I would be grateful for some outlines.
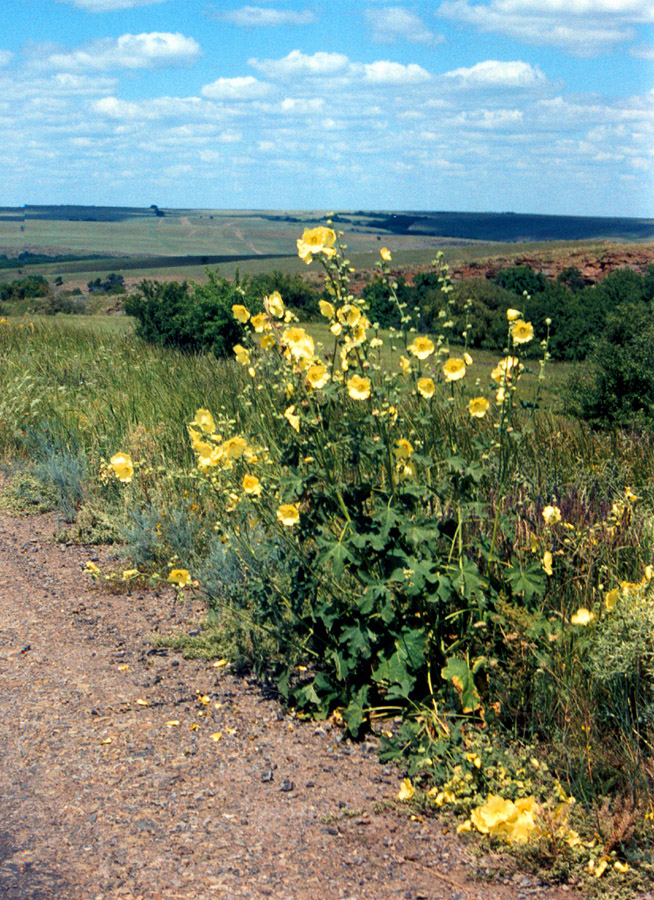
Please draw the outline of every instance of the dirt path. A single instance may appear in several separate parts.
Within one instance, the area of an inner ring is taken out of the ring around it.
[[[0,896],[4,900],[264,900],[391,900],[514,900],[535,896],[557,900],[572,894],[542,889],[520,874],[490,884],[474,878],[488,863],[472,862],[463,840],[434,820],[416,821],[376,804],[397,794],[401,773],[377,763],[374,745],[341,745],[334,730],[285,717],[274,700],[265,698],[259,686],[205,663],[155,651],[148,637],[156,630],[169,632],[193,619],[193,604],[178,604],[170,591],[111,594],[92,585],[82,569],[89,558],[104,562],[111,551],[52,543],[56,519],[46,516],[27,519],[0,517]],[[211,698],[206,707],[198,699],[198,692]]]

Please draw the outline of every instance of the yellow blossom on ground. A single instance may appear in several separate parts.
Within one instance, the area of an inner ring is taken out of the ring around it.
[[[190,424],[198,426],[206,435],[215,432],[215,425],[214,420],[210,411],[206,409],[198,409],[195,414],[194,421]]]
[[[577,610],[577,612],[571,616],[570,621],[572,625],[587,626],[594,618],[594,614],[586,608],[582,607]]]
[[[118,453],[110,458],[110,466],[119,480],[123,483],[129,483],[132,479],[134,470],[131,458],[127,453]]]
[[[265,313],[260,313],[252,317],[251,323],[256,333],[261,333],[266,330],[269,330],[271,327],[270,321],[268,317]]]
[[[471,821],[475,828],[482,833],[501,837],[509,842],[526,843],[532,835],[536,828],[534,817],[537,811],[537,806],[534,798],[524,798],[513,802],[496,795],[489,795],[486,805],[473,809],[471,815]]]
[[[390,262],[392,258],[391,253],[389,249],[385,247],[383,247],[380,251],[380,255],[383,260],[389,262]]]
[[[460,358],[452,357],[447,360],[443,366],[443,373],[447,381],[451,382],[456,381],[464,377],[466,373],[466,366],[464,360]]]
[[[520,319],[521,315],[520,311],[512,308],[508,308],[506,313],[508,321],[511,322]]]
[[[393,451],[397,459],[408,459],[413,453],[413,447],[407,439],[401,438],[396,441]]]
[[[243,478],[242,485],[245,493],[260,497],[262,489],[260,481],[256,476],[250,475],[245,475]]]
[[[427,377],[418,378],[417,385],[418,392],[426,399],[430,399],[433,395],[435,391],[435,385],[432,379]]]
[[[300,427],[300,421],[299,416],[295,414],[295,406],[291,405],[284,411],[284,416],[293,428],[299,433]]]
[[[282,504],[277,511],[277,519],[286,527],[291,527],[295,525],[299,522],[299,511],[296,504]]]
[[[400,789],[397,795],[397,799],[401,801],[405,801],[409,800],[413,797],[415,793],[415,789],[411,782],[409,778],[405,778],[402,782]]]
[[[435,350],[435,346],[432,340],[425,336],[419,336],[407,347],[408,351],[419,359],[424,360],[428,358]]]
[[[232,312],[235,318],[244,325],[248,321],[250,317],[250,313],[244,305],[240,304],[236,304],[232,306]]]
[[[274,291],[271,295],[264,297],[264,307],[274,318],[282,318],[286,312],[282,298],[278,291]]]
[[[244,454],[248,447],[247,442],[242,436],[236,436],[225,441],[222,446],[225,456],[230,459],[235,459],[239,458]]]
[[[619,861],[614,862],[614,867],[619,873],[623,874],[629,871],[629,867],[628,863],[623,863]]]
[[[485,397],[477,397],[470,400],[468,406],[469,412],[472,417],[483,418],[490,408],[490,403]]]
[[[552,576],[553,572],[552,567],[552,555],[550,551],[545,551],[545,552],[542,558],[542,566],[547,575]]]
[[[308,264],[311,263],[313,255],[322,253],[327,256],[333,256],[335,252],[333,248],[336,241],[336,235],[333,230],[324,226],[319,226],[313,229],[306,229],[303,233],[302,238],[297,240],[298,255]]]
[[[553,525],[561,522],[561,513],[559,507],[554,505],[548,505],[543,509],[542,514],[544,520],[547,525]]]
[[[323,300],[319,300],[319,307],[321,315],[326,318],[332,320],[335,316],[335,308],[331,302]]]
[[[246,366],[250,365],[250,354],[248,350],[240,344],[235,344],[233,350],[237,360],[241,365]]]
[[[129,580],[133,578],[138,576],[140,573],[138,569],[129,569],[123,571],[122,576],[122,580]]]
[[[526,343],[532,341],[534,334],[533,325],[527,322],[521,319],[517,319],[512,325],[510,331],[512,340],[516,344]]]
[[[458,825],[456,830],[458,834],[470,832],[472,828],[472,824],[469,819]]]
[[[172,569],[167,579],[168,582],[175,584],[179,587],[185,587],[191,583],[191,576],[188,570],[184,569]]]
[[[357,400],[365,400],[370,397],[371,389],[371,380],[354,374],[347,382],[348,393],[351,398]]]
[[[85,565],[87,570],[93,573],[99,573],[100,571],[99,567],[94,563],[91,561],[87,561]]]
[[[313,389],[321,389],[326,385],[330,377],[329,372],[325,365],[321,363],[315,363],[308,368],[305,374],[305,382]]]

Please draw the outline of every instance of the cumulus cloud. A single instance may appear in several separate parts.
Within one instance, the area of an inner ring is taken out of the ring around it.
[[[261,60],[254,58],[248,59],[248,64],[268,77],[285,79],[301,75],[317,76],[338,74],[345,72],[350,64],[349,59],[346,55],[338,53],[318,52],[311,55],[304,54],[299,50],[294,50],[281,59],[267,59]]]
[[[245,76],[232,78],[222,77],[203,87],[201,92],[204,97],[217,100],[250,100],[264,97],[270,92],[270,85],[257,79],[253,76]]]
[[[365,81],[377,84],[401,84],[425,82],[431,80],[431,75],[423,68],[416,64],[410,64],[404,65],[396,62],[386,61],[377,61],[363,66]]]
[[[216,18],[242,27],[258,27],[288,25],[307,25],[316,21],[315,15],[309,10],[300,11],[288,10],[283,10],[253,6],[245,6],[240,9],[212,14]]]
[[[59,0],[59,2],[71,3],[79,8],[83,9],[90,12],[107,12],[130,9],[135,7],[153,4],[162,2],[162,0]]]
[[[458,68],[445,73],[443,77],[455,80],[463,87],[482,88],[502,87],[507,88],[529,88],[546,82],[545,75],[540,69],[522,61],[513,61],[505,62],[494,60],[487,60],[467,68]]]
[[[485,2],[470,0],[445,0],[438,8],[437,15],[470,25],[486,32],[497,32],[530,43],[555,45],[580,56],[590,56],[635,38],[635,25],[654,21],[654,6],[650,0],[489,0]]]
[[[365,15],[367,20],[372,27],[372,41],[380,43],[392,43],[398,40],[405,40],[416,43],[433,44],[441,41],[442,37],[437,38],[427,27],[419,16],[400,6],[390,6],[382,8],[366,10]]]
[[[131,69],[149,69],[182,65],[199,58],[201,51],[199,44],[192,38],[179,33],[152,32],[135,35],[125,34],[115,39],[103,39],[77,49],[63,52],[50,52],[42,61],[42,65],[51,68],[68,71],[101,70],[122,68]]]

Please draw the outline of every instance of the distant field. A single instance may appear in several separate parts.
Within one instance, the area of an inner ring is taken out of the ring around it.
[[[111,270],[133,278],[183,276],[201,280],[206,266],[220,266],[225,275],[232,275],[237,266],[243,272],[257,272],[277,268],[287,271],[302,271],[304,265],[296,258],[296,241],[304,228],[324,222],[328,214],[323,211],[183,210],[96,207],[26,207],[22,209],[0,208],[0,254],[9,268],[0,268],[0,280],[11,279],[18,268],[49,276],[67,276],[81,282]],[[654,220],[541,216],[498,213],[406,212],[398,213],[360,211],[337,213],[334,224],[343,231],[355,265],[370,266],[382,246],[390,247],[399,265],[421,265],[429,262],[439,248],[450,258],[478,258],[505,251],[528,252],[535,242],[581,241],[603,239],[623,241],[654,240]]]

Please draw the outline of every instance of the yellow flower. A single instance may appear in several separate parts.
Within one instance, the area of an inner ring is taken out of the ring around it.
[[[608,611],[612,611],[615,607],[617,603],[620,598],[621,592],[619,588],[615,588],[605,594],[605,606]]]
[[[195,414],[194,420],[191,424],[196,425],[205,433],[209,434],[215,432],[215,424],[212,416],[209,410],[205,409],[198,409]]]
[[[244,305],[240,304],[236,304],[232,306],[232,312],[235,318],[240,322],[244,324],[250,319],[250,313]]]
[[[242,485],[245,493],[260,497],[262,490],[261,483],[257,477],[252,475],[245,475],[243,478]]]
[[[501,360],[491,373],[491,379],[499,384],[503,384],[509,382],[515,373],[520,373],[520,362],[518,358],[509,356]]]
[[[252,317],[251,323],[256,333],[261,333],[266,330],[270,330],[271,327],[269,317],[264,313],[260,313]]]
[[[630,487],[626,485],[625,490],[625,498],[630,502],[634,502],[640,498],[632,492]]]
[[[237,360],[241,365],[246,366],[250,365],[250,355],[249,351],[240,344],[235,344],[233,350]]]
[[[649,565],[645,567],[645,578],[648,582],[654,578],[654,566],[650,565]]]
[[[336,312],[338,320],[342,324],[346,324],[352,327],[356,325],[361,320],[361,310],[350,304],[346,304]]]
[[[338,322],[333,322],[330,326],[330,332],[336,336],[340,335],[342,331],[342,325]]]
[[[86,565],[86,570],[91,572],[94,573],[99,573],[100,571],[99,567],[94,563],[91,561],[87,561],[85,565]]]
[[[311,365],[305,374],[306,383],[313,389],[321,389],[329,382],[330,375],[328,370],[323,363],[317,363],[312,365]]]
[[[435,391],[435,385],[432,379],[427,377],[418,378],[417,385],[418,392],[426,399],[430,399],[433,395]]]
[[[319,306],[320,312],[322,316],[330,320],[334,318],[335,314],[335,309],[332,303],[324,300],[319,300]]]
[[[619,873],[624,874],[630,869],[628,863],[623,863],[619,861],[614,862],[614,867]]]
[[[512,322],[519,319],[521,315],[520,311],[512,308],[508,308],[506,313],[508,321]]]
[[[586,608],[582,607],[577,610],[577,612],[571,616],[570,621],[572,625],[587,626],[594,618],[594,614]]]
[[[122,576],[123,581],[132,579],[136,577],[140,574],[138,569],[129,569],[123,571]]]
[[[412,784],[409,778],[405,778],[402,782],[400,789],[397,795],[397,799],[401,801],[408,801],[413,797],[415,793],[415,789]]]
[[[292,427],[299,433],[300,427],[299,423],[300,421],[299,416],[295,414],[295,406],[291,405],[285,410],[284,415]]]
[[[512,323],[510,332],[514,344],[518,344],[530,342],[533,338],[534,334],[533,326],[529,323],[519,319]]]
[[[224,455],[224,451],[223,447],[210,444],[203,442],[199,442],[194,447],[197,457],[199,469],[204,469],[218,465]]]
[[[411,364],[410,360],[403,356],[400,356],[400,367],[404,376],[408,375],[411,370]]]
[[[473,360],[470,354],[466,351],[463,356],[465,362],[467,366],[469,366],[473,365]]]
[[[542,514],[544,520],[547,525],[553,525],[561,522],[561,514],[560,509],[556,506],[548,505],[543,509]]]
[[[408,459],[413,453],[413,447],[407,439],[402,438],[397,440],[393,451],[397,459]]]
[[[489,401],[483,397],[478,397],[470,399],[468,407],[471,417],[483,418],[490,407]]]
[[[348,393],[351,398],[357,400],[365,400],[370,397],[371,389],[371,380],[354,374],[347,382]]]
[[[232,459],[240,458],[244,454],[248,447],[247,442],[242,436],[236,436],[224,442],[222,448],[227,458]]]
[[[264,307],[274,318],[283,318],[285,311],[284,303],[280,294],[278,291],[274,291],[271,295],[264,297]]]
[[[335,252],[333,248],[336,241],[336,233],[331,229],[323,226],[319,226],[313,229],[306,229],[303,234],[301,239],[297,239],[298,254],[307,264],[311,263],[313,255],[321,253],[327,256],[333,256]]]
[[[383,344],[383,340],[377,337],[374,338],[370,340],[370,347],[371,349],[375,349],[379,348],[384,345]]]
[[[297,327],[292,327],[285,330],[282,336],[282,340],[287,347],[291,355],[295,361],[302,359],[309,360],[313,358],[315,350],[315,345],[313,339],[303,328]]]
[[[463,359],[454,357],[447,360],[443,366],[443,372],[447,381],[452,382],[460,379],[464,377],[466,373],[466,366]]]
[[[536,801],[533,797],[518,800],[514,803],[496,795],[490,795],[486,804],[471,811],[471,822],[481,833],[494,835],[504,838],[507,842],[527,843],[537,827],[534,818],[537,811]]]
[[[431,339],[425,336],[421,336],[414,339],[414,341],[407,347],[408,351],[421,360],[425,360],[434,352],[435,346]]]
[[[472,824],[469,819],[458,825],[456,830],[458,834],[466,833],[471,831]]]
[[[296,504],[282,504],[277,511],[277,519],[286,527],[291,527],[295,525],[299,522],[299,511]]]
[[[264,350],[268,350],[275,346],[276,342],[274,335],[270,334],[263,334],[260,340],[260,345]]]
[[[388,248],[384,247],[380,250],[380,255],[383,260],[389,263],[392,259],[391,253]]]
[[[191,583],[191,576],[187,569],[172,569],[167,579],[168,582],[175,584],[179,587],[185,587]]]
[[[542,566],[547,575],[552,576],[553,572],[552,567],[552,555],[550,551],[545,551],[542,560]]]
[[[110,465],[118,479],[123,483],[129,483],[132,479],[134,470],[131,458],[128,454],[122,453],[116,453],[110,460]]]

